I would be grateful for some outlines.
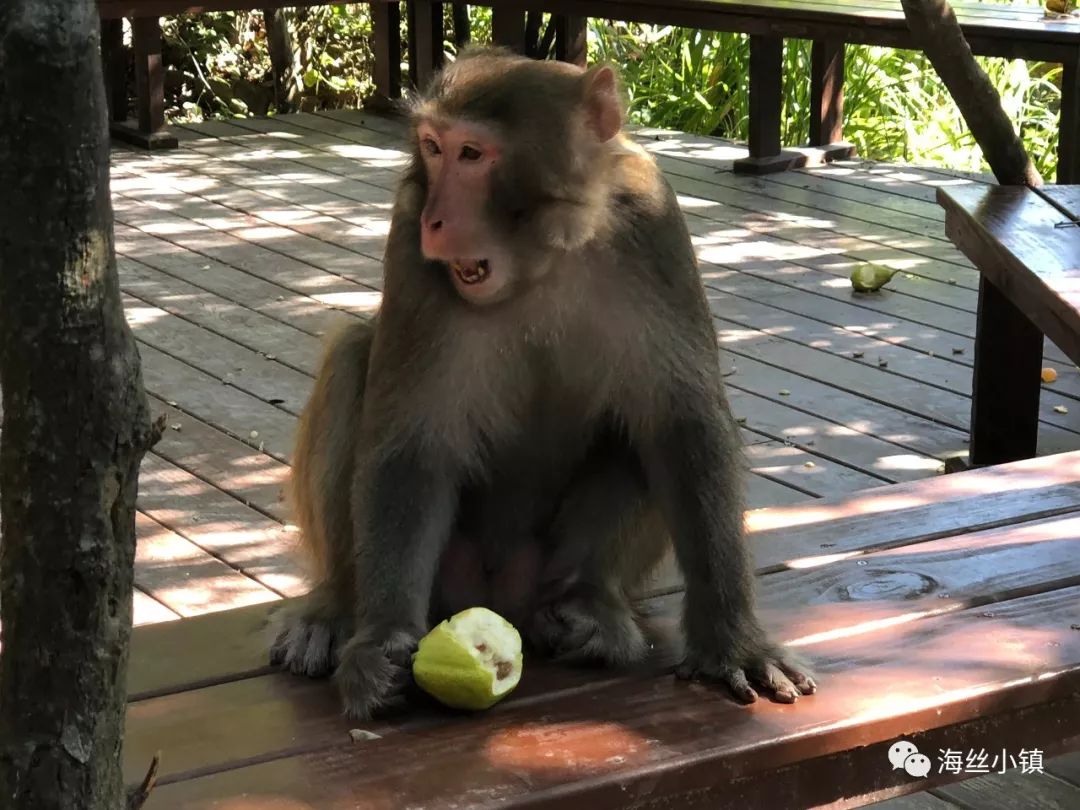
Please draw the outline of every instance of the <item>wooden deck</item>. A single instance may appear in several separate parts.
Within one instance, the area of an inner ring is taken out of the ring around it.
[[[404,142],[400,124],[387,118],[343,112],[200,124],[176,129],[181,149],[157,154],[114,149],[112,182],[121,283],[155,410],[168,410],[170,430],[143,464],[138,519],[136,624],[146,624],[279,599],[306,590],[291,551],[296,538],[282,494],[296,418],[310,390],[322,334],[336,318],[362,317],[379,305],[380,261]],[[692,231],[727,359],[728,385],[736,412],[744,418],[752,507],[797,503],[937,475],[946,458],[966,455],[978,275],[946,238],[934,191],[941,185],[980,181],[942,173],[859,161],[759,178],[733,174],[730,165],[746,151],[722,141],[664,132],[639,131],[679,193]],[[1058,370],[1058,381],[1042,387],[1040,455],[1080,448],[1080,371],[1049,343],[1044,364]],[[1015,776],[991,777],[903,800],[905,807],[996,806],[1074,806],[1077,761],[1053,776],[1064,797],[1061,804],[1024,804]],[[846,278],[857,262],[870,260],[902,269],[883,293],[854,295]]]

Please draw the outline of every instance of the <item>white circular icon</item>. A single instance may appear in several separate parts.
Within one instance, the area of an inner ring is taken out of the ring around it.
[[[913,754],[918,754],[918,749],[914,744],[904,739],[893,744],[890,748],[888,754],[888,758],[894,769],[901,769],[905,767],[904,763],[907,758]]]

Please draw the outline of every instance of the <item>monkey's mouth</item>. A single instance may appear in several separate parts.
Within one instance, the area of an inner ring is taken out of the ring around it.
[[[473,285],[481,283],[490,276],[490,269],[488,259],[478,260],[455,260],[450,263],[450,268],[464,285]]]

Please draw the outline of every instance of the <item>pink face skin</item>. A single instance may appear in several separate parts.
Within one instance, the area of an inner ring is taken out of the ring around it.
[[[427,199],[421,215],[421,250],[426,258],[447,262],[456,289],[467,300],[482,304],[497,299],[509,283],[508,256],[491,234],[483,214],[489,193],[491,173],[502,152],[497,139],[489,128],[467,122],[457,121],[446,125],[422,122],[417,132],[428,179]]]

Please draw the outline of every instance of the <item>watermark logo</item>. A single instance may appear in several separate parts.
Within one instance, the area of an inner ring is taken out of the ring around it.
[[[1043,752],[1039,749],[1022,749],[1014,756],[1004,749],[999,753],[991,754],[982,748],[965,751],[949,749],[938,749],[938,762],[937,773],[955,774],[1004,773],[1011,768],[1019,768],[1022,774],[1043,773]],[[925,778],[933,769],[930,757],[920,752],[915,744],[907,740],[899,740],[889,748],[888,758],[893,770],[903,770],[912,778]]]
[[[894,770],[902,769],[909,775],[916,778],[925,778],[931,770],[931,763],[930,758],[919,752],[914,744],[906,740],[901,740],[891,746],[888,753],[889,760]]]

